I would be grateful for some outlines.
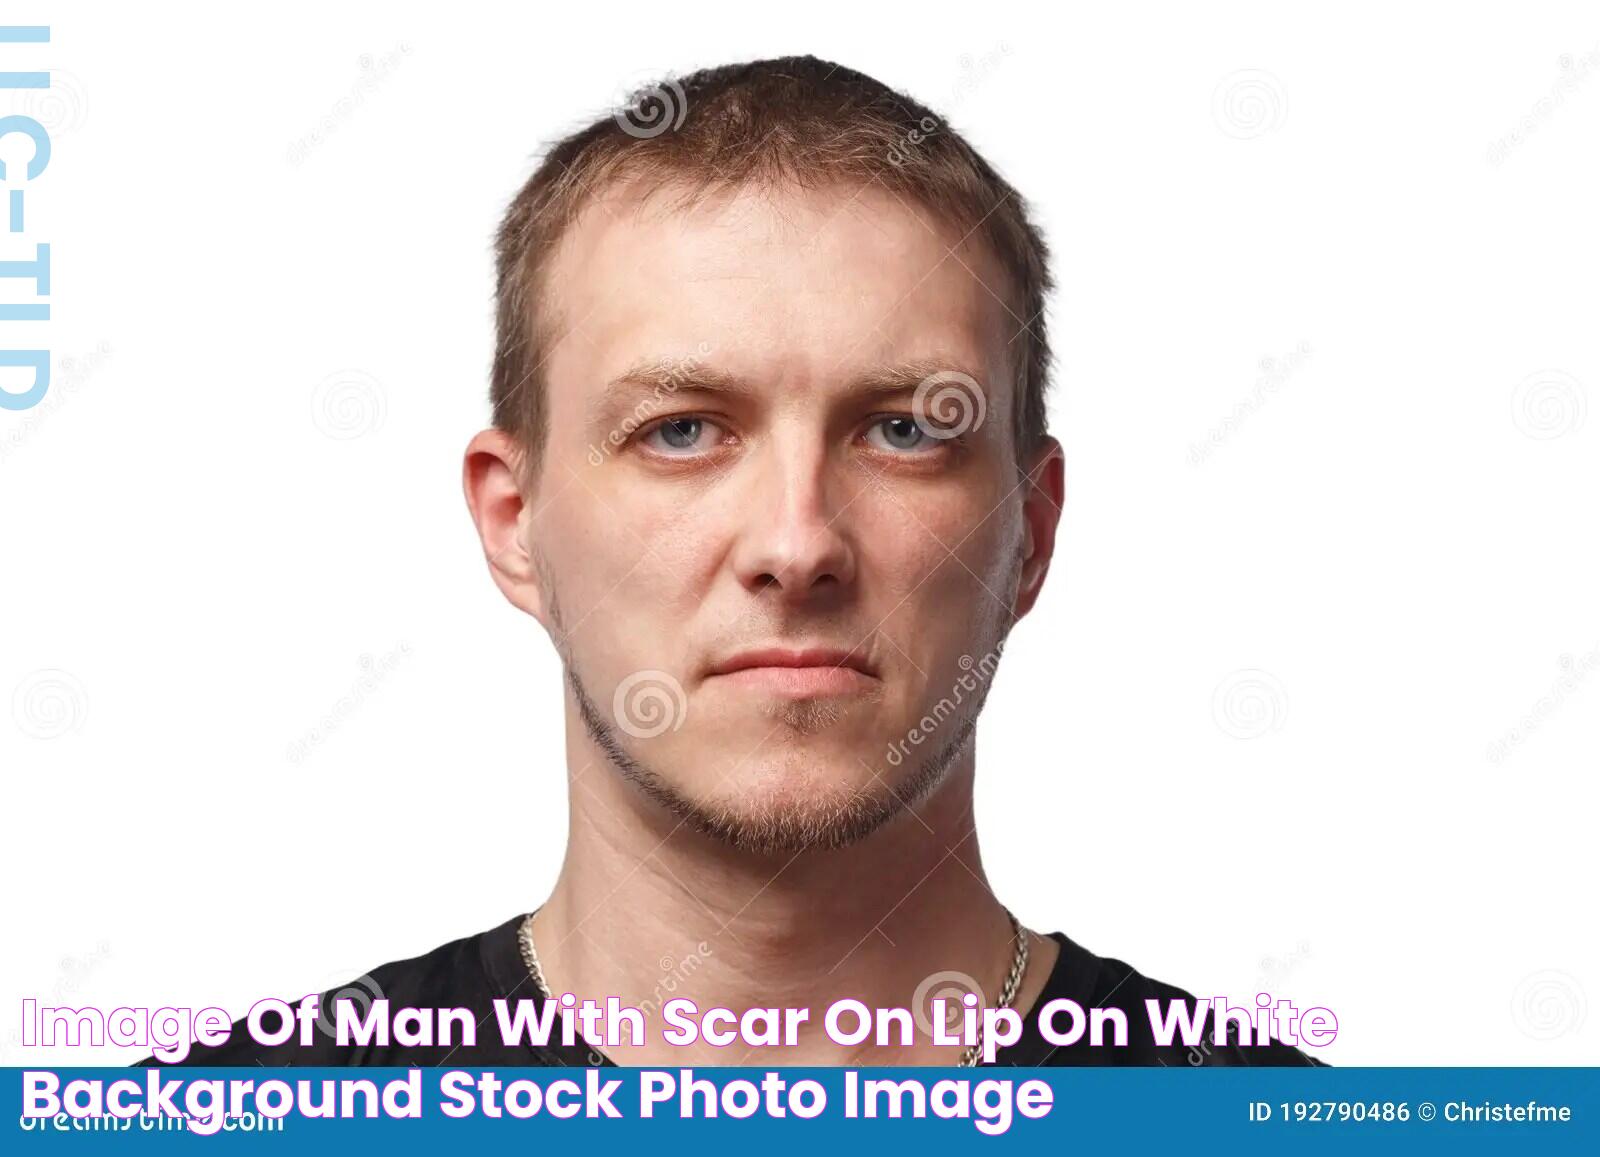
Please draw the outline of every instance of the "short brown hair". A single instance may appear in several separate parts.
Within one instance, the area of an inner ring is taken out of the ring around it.
[[[658,183],[686,181],[692,189],[760,185],[810,188],[834,181],[878,183],[955,226],[963,236],[981,234],[1013,285],[1014,305],[1015,442],[1020,456],[1036,448],[1046,433],[1045,391],[1050,359],[1044,314],[1045,296],[1051,287],[1046,244],[1027,214],[1025,201],[968,143],[927,107],[864,74],[811,56],[777,58],[711,68],[639,90],[625,107],[554,144],[510,204],[497,232],[497,339],[491,385],[494,425],[516,436],[528,456],[528,479],[536,473],[548,425],[541,370],[555,341],[541,315],[545,300],[543,276],[561,235],[599,190],[630,180]]]

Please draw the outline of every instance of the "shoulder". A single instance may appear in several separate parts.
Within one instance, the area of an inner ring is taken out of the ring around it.
[[[266,1044],[250,1035],[247,1016],[234,1021],[227,1040],[216,1046],[195,1045],[181,1061],[166,1062],[152,1056],[138,1062],[138,1067],[192,1066],[395,1065],[436,1062],[456,1050],[446,1045],[405,1046],[381,1043],[339,1045],[336,1037],[335,1000],[346,1000],[355,1014],[364,1017],[375,1001],[387,1001],[391,1017],[402,1009],[465,1008],[476,1025],[493,1016],[493,1000],[508,995],[493,963],[495,953],[514,941],[517,916],[495,928],[447,942],[419,955],[385,963],[346,983],[318,994],[319,1015],[304,1029],[297,1027],[283,1044]],[[262,1027],[269,1032],[282,1029],[282,1018],[268,1011],[262,1015]],[[290,1007],[297,1007],[306,994],[282,998]]]
[[[1264,1045],[1242,1045],[1231,1028],[1226,1043],[1214,1043],[1210,999],[1199,999],[1180,986],[1153,977],[1121,959],[1095,954],[1059,932],[1052,934],[1062,951],[1048,987],[1038,1000],[1040,1010],[1049,1000],[1066,997],[1085,1009],[1117,1009],[1127,1022],[1127,1047],[1094,1047],[1087,1037],[1072,1046],[1047,1046],[1055,1054],[1041,1064],[1162,1065],[1173,1067],[1230,1066],[1322,1066],[1326,1064],[1295,1047],[1275,1039]],[[1159,1043],[1150,1019],[1164,1017],[1177,1003],[1191,1020],[1198,1009],[1204,1012],[1203,1028],[1194,1045],[1185,1044],[1180,1033],[1168,1044]],[[1235,997],[1234,1004],[1253,1004],[1254,992]]]

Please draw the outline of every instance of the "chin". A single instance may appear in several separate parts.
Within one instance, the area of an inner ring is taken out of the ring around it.
[[[879,784],[883,783],[878,767],[863,765],[850,746],[833,741],[819,742],[813,737],[788,737],[772,733],[771,723],[761,728],[738,729],[737,734],[700,737],[675,749],[670,758],[658,757],[648,765],[654,779],[669,791],[707,806],[733,810],[741,805],[761,810],[802,805],[807,801],[839,801],[873,788],[877,771]],[[695,752],[717,751],[720,757],[708,760]]]
[[[737,784],[726,784],[721,792],[706,801],[679,809],[681,817],[702,834],[743,851],[769,855],[791,855],[805,851],[841,848],[866,838],[904,811],[900,800],[881,781],[817,783],[821,777],[795,769],[769,766],[759,769],[753,778]]]
[[[685,827],[745,851],[787,856],[804,850],[841,847],[862,840],[933,793],[970,732],[970,725],[955,728],[950,746],[894,767],[883,757],[890,744],[885,733],[905,734],[887,723],[885,705],[820,697],[743,698],[733,709],[678,711],[655,737],[646,739],[614,729],[569,665],[568,676],[586,732],[625,779],[680,820]]]
[[[942,781],[944,768],[929,764],[893,769],[875,766],[859,757],[861,746],[829,743],[824,751],[804,742],[780,747],[775,741],[738,768],[695,785],[681,780],[673,785],[658,774],[645,788],[694,830],[742,851],[785,856],[808,850],[840,848],[864,840],[917,804]]]

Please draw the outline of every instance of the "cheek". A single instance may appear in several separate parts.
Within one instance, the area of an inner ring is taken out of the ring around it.
[[[716,556],[704,519],[695,517],[683,502],[666,497],[603,494],[575,485],[552,503],[536,532],[544,536],[569,630],[576,646],[592,645],[601,638],[634,639],[625,649],[633,653],[659,639],[663,647],[672,645],[667,623],[697,607],[707,570],[715,566]]]
[[[856,537],[873,573],[899,597],[914,590],[916,601],[925,601],[932,592],[947,596],[970,587],[982,594],[978,578],[988,584],[1004,534],[1004,510],[996,510],[987,488],[949,486],[911,493],[872,496],[857,503]]]

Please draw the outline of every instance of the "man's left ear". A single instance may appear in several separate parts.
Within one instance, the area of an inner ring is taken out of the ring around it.
[[[1041,590],[1054,551],[1057,529],[1064,500],[1064,456],[1059,441],[1047,435],[1031,457],[1024,484],[1022,562],[1013,610],[1014,617],[1019,619],[1032,608]]]

